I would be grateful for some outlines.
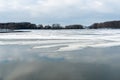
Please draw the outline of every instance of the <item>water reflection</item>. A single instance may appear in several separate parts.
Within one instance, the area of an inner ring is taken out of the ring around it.
[[[80,50],[70,51],[65,51],[63,52],[59,51],[55,51],[61,47],[62,46],[55,47],[57,46],[43,49],[35,49],[31,48],[35,45],[3,45],[5,46],[0,46],[0,80],[120,80],[120,75],[119,77],[120,71],[120,66],[119,59],[120,61],[120,56],[119,51],[120,53],[120,47],[118,46],[102,48],[94,48],[88,47]]]
[[[61,62],[48,62],[45,61],[41,62],[35,62],[25,63],[21,63],[17,64],[19,63],[4,64],[0,65],[3,67],[0,68],[2,73],[3,72],[5,73],[3,74],[2,75],[3,80],[114,80],[112,79],[119,80],[120,78],[116,79],[114,77],[117,74],[119,73],[117,70],[117,73],[114,73],[115,75],[114,75],[113,74],[114,69],[112,69],[109,65],[96,63],[91,63],[93,64],[87,63],[77,63]]]

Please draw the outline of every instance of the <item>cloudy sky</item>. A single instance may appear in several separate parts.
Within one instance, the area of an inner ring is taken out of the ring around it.
[[[62,24],[82,24],[87,25],[91,24],[95,22],[99,22],[115,20],[119,20],[120,18],[120,0],[0,0],[0,22],[20,22],[24,21],[31,22],[38,24],[40,23],[45,24],[59,23]]]

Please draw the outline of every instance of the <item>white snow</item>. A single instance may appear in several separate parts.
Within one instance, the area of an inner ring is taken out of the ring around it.
[[[30,45],[32,44],[37,45],[32,48],[34,49],[49,48],[53,47],[62,46],[64,47],[60,47],[57,51],[69,51],[81,49],[87,47],[104,47],[119,46],[120,44],[120,32],[119,28],[118,30],[105,29],[105,30],[100,29],[102,30],[28,30],[32,32],[27,32],[11,33],[0,33],[0,45],[11,45],[15,44],[20,45]]]

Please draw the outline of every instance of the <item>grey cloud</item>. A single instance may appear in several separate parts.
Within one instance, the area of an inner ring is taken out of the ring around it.
[[[94,18],[95,19],[98,18],[98,20],[95,20],[97,21],[113,20],[117,18],[112,16],[115,16],[119,17],[119,0],[91,0],[93,1],[89,0],[54,0],[28,0],[30,1],[26,0],[10,0],[4,1],[6,0],[0,0],[0,14],[2,15],[1,18],[2,19],[1,22],[14,21],[29,21],[37,23],[56,23],[68,24],[71,23],[77,23],[88,24],[95,21]],[[118,15],[115,14],[117,13]],[[12,15],[13,14],[15,15]],[[93,17],[90,17],[91,16]],[[12,20],[9,20],[10,19]]]

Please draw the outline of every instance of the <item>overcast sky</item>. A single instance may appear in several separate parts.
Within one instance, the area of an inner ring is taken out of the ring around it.
[[[62,24],[80,24],[87,25],[91,24],[95,22],[99,22],[115,20],[119,20],[120,18],[120,0],[0,0],[0,22],[20,22],[24,21],[25,22],[32,22],[38,24],[40,23],[45,24],[59,23]]]

